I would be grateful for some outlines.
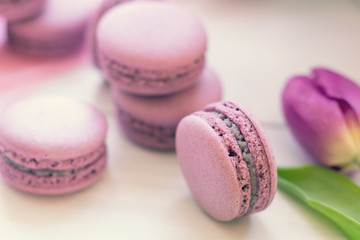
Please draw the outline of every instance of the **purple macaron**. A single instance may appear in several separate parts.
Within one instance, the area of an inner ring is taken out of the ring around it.
[[[140,95],[164,95],[180,91],[194,84],[201,73],[204,66],[207,41],[205,30],[201,22],[189,12],[176,5],[164,2],[152,1],[135,1],[118,5],[107,12],[100,20],[97,31],[97,41],[101,68],[106,78],[110,83],[127,92]]]
[[[105,142],[107,124],[103,114],[90,105],[73,99],[56,96],[43,96],[19,101],[7,107],[1,116],[0,123],[0,171],[5,181],[16,188],[27,192],[46,195],[56,195],[74,192],[82,189],[96,182],[102,175],[105,169],[107,156]]]
[[[204,110],[197,112],[182,119],[178,126],[176,134],[176,147],[179,163],[188,185],[195,199],[205,212],[215,219],[222,221],[229,221],[242,216],[261,211],[271,203],[277,188],[277,174],[274,156],[262,129],[258,122],[248,113],[233,102],[225,101],[208,105]]]

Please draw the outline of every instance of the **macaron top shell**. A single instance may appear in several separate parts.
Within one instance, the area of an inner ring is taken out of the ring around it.
[[[5,148],[15,152],[20,155],[27,157],[43,159],[62,160],[87,154],[101,147],[104,143],[107,128],[107,124],[104,115],[88,104],[70,98],[55,96],[44,96],[24,100],[17,102],[5,109],[0,120],[0,145]]]
[[[31,37],[33,39],[56,38],[62,35],[68,36],[69,32],[75,34],[71,32],[79,32],[79,28],[84,30],[87,22],[95,12],[101,3],[100,0],[78,0],[74,1],[68,0],[48,0],[42,14],[35,18],[30,19],[26,21],[18,22],[9,25],[9,32],[15,35]]]
[[[144,69],[171,69],[181,67],[185,64],[193,64],[194,61],[202,58],[206,49],[206,33],[200,21],[190,13],[170,3],[146,1],[136,1],[134,2],[125,3],[113,8],[104,15],[99,24],[97,34],[100,52],[126,65]]]
[[[218,77],[210,68],[206,67],[195,84],[195,85],[189,88],[175,94],[156,97],[145,97],[132,95],[124,92],[113,87],[113,94],[118,106],[135,118],[140,119],[148,124],[166,126],[174,126],[186,115],[201,109],[208,104],[220,100],[222,95],[222,88],[221,83]]]
[[[228,221],[236,218],[240,211],[240,203],[242,200],[242,196],[237,179],[237,175],[232,162],[228,158],[228,153],[217,133],[213,130],[209,124],[199,117],[191,115],[186,117],[186,121],[182,120],[177,129],[176,148],[182,171],[190,188],[194,197],[199,204],[210,216],[223,221]]]

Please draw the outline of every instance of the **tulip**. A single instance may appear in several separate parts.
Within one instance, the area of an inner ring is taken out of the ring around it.
[[[296,76],[291,78],[286,85],[282,97],[282,102],[284,114],[288,124],[293,134],[300,144],[317,160],[323,165],[347,170],[360,167],[360,87],[349,79],[335,72],[322,68],[315,68],[310,76]]]

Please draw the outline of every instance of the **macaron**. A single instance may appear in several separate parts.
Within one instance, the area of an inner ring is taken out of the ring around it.
[[[10,47],[17,51],[31,56],[42,57],[57,57],[67,55],[78,51],[83,46],[87,32],[87,28],[94,13],[100,4],[100,0],[79,0],[75,1],[67,0],[48,0],[48,1],[43,12],[40,16],[28,20],[9,24],[8,29],[8,42]]]
[[[204,66],[207,41],[206,32],[201,22],[194,15],[178,6],[167,2],[149,1],[133,1],[116,6],[107,12],[100,21],[97,31],[98,48],[101,68],[106,78],[112,85],[116,85],[125,91],[140,95],[165,95],[182,90],[194,84],[198,78]]]
[[[0,0],[0,16],[2,16],[6,18],[8,22],[11,22],[23,20],[34,17],[40,14],[42,11],[46,2],[46,0]]]
[[[203,110],[194,113],[182,119],[178,126],[176,133],[176,149],[179,163],[187,183],[196,201],[205,212],[214,219],[221,221],[229,221],[239,217],[264,210],[271,203],[277,188],[277,174],[274,156],[268,141],[259,123],[246,111],[233,102],[225,101],[207,105]]]
[[[210,69],[206,67],[200,76],[196,84],[193,86],[175,94],[156,97],[150,97],[138,96],[121,91],[112,87],[113,96],[117,111],[117,116],[120,128],[125,135],[134,142],[145,147],[161,150],[170,150],[175,148],[175,133],[178,122],[185,116],[193,112],[201,109],[212,102],[221,100],[222,92],[221,82],[215,73]]]
[[[107,125],[104,115],[89,104],[74,99],[58,96],[42,96],[19,101],[7,107],[1,115],[0,124],[0,171],[5,182],[16,188],[30,193],[46,195],[56,195],[70,193],[83,189],[97,181],[103,174],[106,164],[107,153],[105,143]]]

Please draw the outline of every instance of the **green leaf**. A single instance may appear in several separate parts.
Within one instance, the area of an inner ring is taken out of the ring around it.
[[[360,238],[360,187],[347,178],[332,170],[317,166],[303,166],[305,167],[293,168],[278,168],[278,185],[280,189],[293,195],[298,198],[310,207],[318,211],[333,221],[341,228],[350,239],[359,240]]]

